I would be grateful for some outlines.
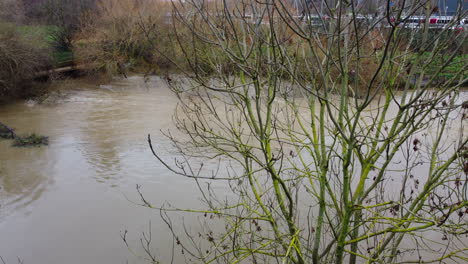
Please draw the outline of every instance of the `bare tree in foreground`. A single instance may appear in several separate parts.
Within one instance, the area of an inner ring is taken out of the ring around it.
[[[202,1],[188,0],[174,6],[176,39],[189,65],[185,78],[168,77],[168,82],[181,100],[174,118],[178,129],[187,137],[170,136],[179,154],[175,164],[162,160],[149,139],[153,154],[171,170],[179,175],[192,178],[198,187],[206,208],[185,210],[161,205],[152,205],[142,197],[143,205],[161,209],[161,214],[173,233],[179,250],[191,261],[206,263],[408,263],[463,262],[468,260],[467,188],[468,150],[465,124],[468,105],[460,87],[467,81],[466,32],[456,31],[460,20],[467,16],[461,9],[444,28],[431,29],[430,15],[434,8],[429,1],[386,2],[384,16],[367,16],[356,9],[355,1],[338,0],[327,8],[328,17],[314,16],[317,7],[311,2],[300,17],[283,1]],[[171,211],[198,212],[203,220],[201,231],[193,233],[175,224],[169,216]],[[408,29],[412,14],[424,12],[427,18],[417,27]]]

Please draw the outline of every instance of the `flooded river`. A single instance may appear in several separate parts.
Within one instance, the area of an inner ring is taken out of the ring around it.
[[[140,76],[127,79],[98,87],[84,82],[72,82],[68,84],[71,88],[39,104],[35,102],[20,102],[0,107],[0,120],[15,129],[18,134],[38,133],[50,137],[50,146],[37,148],[13,148],[9,140],[0,140],[0,254],[7,263],[17,263],[19,258],[26,263],[128,263],[142,263],[127,249],[120,236],[121,231],[128,230],[129,245],[134,244],[137,256],[140,250],[137,242],[142,232],[147,230],[150,220],[154,237],[153,248],[160,252],[167,252],[171,247],[168,232],[160,220],[159,212],[132,204],[139,201],[135,187],[139,183],[148,199],[156,203],[167,200],[188,206],[196,204],[197,193],[192,182],[176,177],[161,165],[151,154],[146,140],[148,132],[153,135],[153,139],[162,153],[170,147],[169,142],[159,130],[167,130],[172,124],[171,116],[176,105],[176,98],[161,80],[155,77],[146,82]]]
[[[41,103],[34,101],[21,101],[0,107],[0,121],[14,128],[19,135],[34,133],[49,136],[50,146],[35,148],[12,148],[10,140],[0,140],[0,256],[8,263],[18,263],[18,258],[25,263],[64,263],[68,264],[89,263],[109,264],[124,263],[142,263],[143,250],[139,245],[140,234],[148,230],[150,221],[153,238],[152,249],[161,254],[157,257],[164,263],[170,263],[172,237],[159,215],[159,211],[135,205],[140,201],[135,187],[140,184],[146,199],[156,204],[166,201],[189,208],[196,208],[200,194],[192,181],[174,175],[152,156],[147,141],[147,135],[152,133],[152,139],[162,157],[169,160],[173,159],[170,153],[171,143],[161,132],[170,129],[173,125],[172,116],[178,100],[159,77],[146,78],[136,76],[123,80],[113,81],[106,85],[97,85],[78,80],[64,83],[67,88],[53,94]],[[120,237],[128,229],[127,241],[133,251],[129,250]],[[466,93],[461,97],[468,98]]]

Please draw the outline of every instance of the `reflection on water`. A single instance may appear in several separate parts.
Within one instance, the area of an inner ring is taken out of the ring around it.
[[[0,143],[0,161],[0,204],[2,207],[1,213],[10,207],[14,209],[22,206],[26,206],[33,201],[39,198],[44,191],[51,180],[44,174],[36,169],[44,166],[46,161],[37,159],[38,156],[46,156],[47,149],[34,149],[25,152],[24,149],[10,149],[11,142],[5,140]],[[14,166],[17,160],[22,160],[24,165],[19,167]],[[0,217],[4,214],[0,213]]]
[[[102,182],[118,177],[118,174],[121,169],[121,164],[119,154],[121,148],[118,144],[124,140],[119,137],[119,132],[125,129],[126,124],[122,124],[122,120],[127,120],[127,109],[115,107],[114,104],[121,105],[121,102],[111,102],[107,101],[100,103],[100,107],[94,107],[87,112],[86,121],[86,126],[80,127],[81,140],[88,143],[80,144],[79,148],[83,155],[91,166],[96,170],[97,175],[103,175],[102,179],[97,178],[97,181]],[[108,118],[110,112],[113,118]]]

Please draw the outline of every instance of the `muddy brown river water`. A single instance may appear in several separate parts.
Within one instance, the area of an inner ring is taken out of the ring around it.
[[[39,104],[33,101],[23,101],[0,107],[0,120],[15,129],[18,134],[39,133],[50,137],[50,146],[36,148],[13,148],[9,140],[0,140],[0,256],[8,263],[17,263],[19,258],[26,263],[128,263],[141,263],[141,259],[133,256],[120,238],[120,231],[129,230],[129,243],[136,245],[141,233],[147,229],[151,220],[154,235],[153,246],[156,251],[165,252],[171,248],[170,237],[160,220],[159,213],[133,204],[139,201],[135,187],[139,183],[149,200],[156,201],[168,200],[189,206],[195,204],[197,195],[192,182],[174,176],[152,157],[146,141],[147,134],[151,133],[160,150],[169,149],[169,141],[161,135],[160,130],[167,130],[172,124],[171,117],[177,100],[157,76],[146,82],[142,77],[132,77],[126,80],[115,81],[108,85],[97,86],[81,82],[66,84],[73,87]],[[138,255],[140,249],[136,247],[134,252]]]
[[[101,86],[80,81],[72,81],[66,84],[68,88],[39,103],[35,101],[21,101],[0,107],[0,121],[16,129],[17,134],[36,133],[50,137],[49,146],[35,148],[13,148],[9,140],[0,140],[0,255],[6,263],[18,263],[18,258],[25,263],[47,264],[64,263],[68,264],[89,263],[109,264],[124,263],[143,263],[142,250],[138,245],[142,232],[147,231],[150,221],[153,235],[153,251],[162,253],[157,257],[164,263],[170,263],[172,239],[165,225],[161,220],[158,211],[133,204],[139,200],[135,185],[141,185],[147,200],[157,203],[167,201],[189,208],[199,206],[199,193],[191,180],[177,177],[169,171],[152,156],[146,140],[148,133],[152,134],[153,141],[164,158],[171,159],[169,140],[161,134],[161,130],[165,131],[173,126],[172,116],[178,100],[158,76],[146,80],[142,77],[134,76],[124,80],[117,80]],[[128,230],[128,244],[133,247],[133,252],[128,250],[120,236],[124,230]],[[461,97],[468,98],[466,93]]]

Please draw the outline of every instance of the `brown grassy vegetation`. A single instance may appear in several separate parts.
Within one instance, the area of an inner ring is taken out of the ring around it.
[[[249,46],[254,39],[259,37],[266,43],[272,40],[261,36],[268,36],[269,25],[273,24],[278,39],[283,47],[284,57],[294,57],[296,76],[315,83],[317,75],[307,74],[315,68],[309,61],[312,56],[311,49],[318,48],[316,54],[323,61],[325,56],[319,51],[325,49],[329,43],[324,39],[314,41],[315,48],[292,31],[277,13],[273,13],[269,18],[261,21],[262,27],[254,27],[256,5],[239,8],[237,3],[228,1],[228,9],[233,10],[232,14],[234,18],[231,22],[240,24],[223,31],[223,36],[217,35],[219,28],[226,24],[226,17],[218,16],[222,10],[219,1],[204,2],[204,5],[156,0],[102,0],[97,2],[95,8],[84,16],[82,28],[75,36],[73,43],[75,55],[78,64],[87,64],[90,69],[111,74],[125,74],[129,72],[140,72],[162,74],[178,69],[202,76],[208,76],[218,73],[234,73],[238,70],[236,61],[242,51],[242,47],[236,47],[236,32],[245,31],[243,45]],[[360,64],[355,70],[350,70],[347,80],[342,79],[341,66],[336,63],[330,63],[330,77],[350,83],[354,94],[358,89],[365,89],[372,78],[387,79],[386,72],[395,70],[399,67],[406,67],[407,61],[395,61],[395,65],[374,76],[372,72],[378,65],[389,30],[375,26],[373,23],[360,21],[356,26],[358,33],[350,32],[352,41],[356,36],[362,44],[359,48],[361,56],[359,62],[351,60],[347,62],[350,66]],[[396,40],[401,48],[394,51],[398,53],[417,52],[423,42],[415,40],[419,33],[408,31],[409,36],[402,35]],[[388,79],[389,85],[402,88],[405,84],[401,81],[405,75],[392,80]],[[301,18],[292,16],[286,20],[293,20],[304,27],[309,27]],[[268,61],[258,61],[258,67],[251,70],[262,72]],[[291,74],[278,67],[278,74],[285,79]],[[206,45],[207,41],[215,42],[222,38],[223,45],[213,46]],[[326,29],[320,25],[308,30],[315,32]],[[413,41],[412,50],[405,50],[407,41]],[[255,58],[254,53],[263,51],[253,49],[247,59]],[[289,5],[281,8],[295,14]],[[263,32],[252,32],[253,28]],[[224,51],[230,49],[230,55]],[[211,22],[205,23],[208,18]]]
[[[127,71],[156,70],[160,68],[167,68],[169,63],[165,56],[172,57],[173,52],[170,33],[172,25],[167,20],[167,15],[171,9],[170,2],[166,2],[146,0],[141,1],[125,0],[110,0],[106,1],[99,1],[95,9],[84,16],[82,29],[75,37],[74,43],[77,62],[91,65],[93,69],[104,71],[112,74],[123,73]]]
[[[8,96],[19,96],[34,93],[34,89],[30,89],[32,86],[32,82],[35,73],[48,67],[51,61],[49,55],[48,47],[37,45],[39,41],[35,41],[34,36],[30,35],[25,36],[20,34],[15,26],[8,24],[4,24],[0,23],[0,101]]]
[[[234,64],[223,51],[224,47],[208,47],[205,42],[200,40],[196,35],[201,32],[205,32],[205,37],[215,39],[219,37],[212,34],[211,29],[202,21],[206,18],[199,15],[192,16],[193,6],[181,4],[177,1],[143,0],[139,1],[131,0],[111,0],[107,1],[98,1],[95,9],[84,16],[82,30],[74,37],[74,53],[79,64],[87,64],[92,69],[112,74],[124,74],[128,71],[159,73],[177,70],[187,71],[207,76],[216,71],[232,72]],[[219,2],[206,2],[201,8],[207,11],[205,15],[213,19],[216,15]],[[187,18],[196,26],[190,29],[184,24]],[[237,14],[241,18],[247,11]],[[224,23],[220,17],[218,24]]]
[[[217,16],[221,9],[218,2],[206,2],[204,6],[193,6],[189,4],[181,4],[175,1],[175,10],[172,2],[155,0],[111,0],[97,2],[96,8],[83,18],[83,29],[75,36],[74,47],[75,56],[79,64],[91,65],[91,69],[112,74],[124,74],[129,71],[164,74],[169,71],[182,70],[203,76],[208,76],[217,73],[236,73],[236,58],[242,51],[242,47],[235,47],[235,31],[252,30],[254,21],[252,17],[254,6],[236,9],[234,1],[229,8],[233,10],[234,22],[240,24],[233,27],[232,33],[226,29],[224,37],[226,46],[208,46],[206,40],[217,41],[220,36],[216,35],[216,27],[225,24],[225,17]],[[298,75],[312,82],[314,77],[307,74],[311,65],[306,62],[311,55],[307,42],[297,36],[280,18],[278,14],[274,14],[271,21],[264,20],[263,36],[267,36],[269,29],[268,24],[274,24],[277,36],[284,45],[287,54],[296,58],[296,71],[305,73]],[[375,68],[375,50],[382,48],[382,44],[378,40],[379,36],[368,35],[365,41],[369,43],[369,48],[364,50],[372,51],[367,60],[369,67]],[[249,45],[254,39],[248,37],[259,37],[253,32],[246,32],[245,45]],[[364,76],[370,72],[364,69],[359,73],[359,77],[363,83],[373,76]],[[268,61],[258,61],[259,67],[251,70],[262,72]],[[280,75],[286,78],[289,74],[282,69],[278,69]],[[224,51],[227,47],[234,53],[229,56]],[[204,20],[208,18],[214,23],[208,25]],[[193,13],[194,9],[204,10],[203,12]],[[251,53],[262,52],[253,49]],[[185,24],[190,21],[190,28]],[[245,26],[246,22],[252,26]],[[249,56],[250,60],[256,56]],[[269,42],[266,38],[262,41]],[[327,46],[324,41],[323,47]],[[284,7],[290,9],[289,5]]]

